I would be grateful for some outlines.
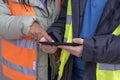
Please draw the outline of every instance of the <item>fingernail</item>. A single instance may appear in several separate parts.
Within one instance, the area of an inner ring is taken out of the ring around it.
[[[55,42],[53,39],[51,42]]]

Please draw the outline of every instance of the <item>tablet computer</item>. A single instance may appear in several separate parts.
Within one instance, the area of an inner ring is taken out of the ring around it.
[[[41,44],[46,45],[57,46],[61,45],[66,46],[79,46],[83,44],[73,43],[68,43],[56,42],[38,42]]]

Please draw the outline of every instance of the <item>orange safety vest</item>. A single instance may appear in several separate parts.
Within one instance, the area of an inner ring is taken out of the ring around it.
[[[36,66],[36,59],[37,59],[36,57],[37,53],[36,51],[37,43],[29,39],[31,38],[27,37],[24,37],[21,39],[15,40],[11,40],[0,38],[0,80],[35,80],[37,79]],[[8,0],[8,5],[9,3],[10,10],[13,16],[30,15],[34,16],[36,15],[33,8],[31,6],[17,3],[13,2],[11,1],[13,0]],[[60,2],[60,6],[62,3],[63,2]],[[58,0],[60,1],[62,0]]]
[[[36,49],[37,43],[31,40],[30,39],[29,37],[25,37],[22,39],[18,40],[14,40],[0,39],[0,80],[36,80],[36,54],[37,56]],[[10,10],[13,16],[28,15],[36,16],[34,15],[36,15],[32,7],[27,5],[20,4],[18,3],[12,2],[12,0],[8,0],[8,5],[9,3]]]

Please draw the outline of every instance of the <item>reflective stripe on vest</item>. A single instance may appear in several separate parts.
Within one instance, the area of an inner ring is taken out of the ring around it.
[[[96,80],[120,80],[120,64],[109,64],[101,63],[97,63],[96,77]],[[120,35],[120,25],[119,25],[112,34],[117,36]]]
[[[68,1],[67,14],[66,22],[65,31],[64,38],[64,42],[72,42],[72,13],[71,4],[71,0]],[[61,78],[63,73],[64,67],[68,59],[70,54],[68,54],[70,53],[64,50],[61,51],[60,61],[61,63],[59,69],[59,78]]]
[[[24,41],[23,39],[19,40],[11,40],[5,39],[0,37],[0,80],[22,80],[20,79],[25,80],[36,80],[36,55],[37,55],[36,51],[37,43],[33,41],[32,41],[27,37],[24,38]],[[12,2],[12,0],[8,0],[8,1],[12,15],[16,16],[23,15],[30,15],[34,16],[36,15],[32,7],[25,5]],[[28,39],[30,40],[25,40]]]

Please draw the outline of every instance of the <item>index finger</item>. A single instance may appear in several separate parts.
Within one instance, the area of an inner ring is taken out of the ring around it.
[[[53,41],[51,37],[46,33],[43,34],[45,39],[48,41],[52,42]]]

